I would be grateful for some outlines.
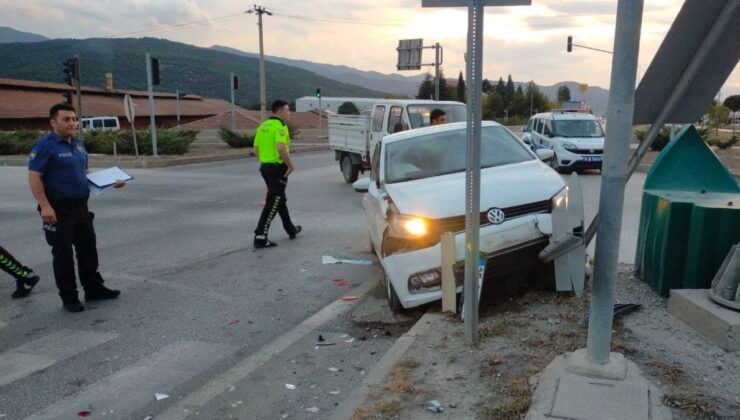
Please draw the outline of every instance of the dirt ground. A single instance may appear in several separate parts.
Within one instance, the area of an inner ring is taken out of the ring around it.
[[[520,419],[527,411],[541,370],[560,354],[585,347],[587,328],[586,321],[589,305],[587,289],[583,299],[547,291],[533,291],[522,296],[495,299],[484,289],[479,330],[481,341],[478,349],[467,348],[463,342],[463,326],[458,316],[442,315],[426,335],[415,342],[381,387],[375,390],[355,414],[352,420],[375,419]],[[621,264],[616,289],[616,302],[641,304],[642,308],[615,321],[612,348],[638,364],[646,376],[665,392],[664,402],[671,407],[675,419],[721,418],[740,419],[740,358],[738,352],[726,352],[668,314],[667,301],[634,276],[632,266]],[[438,400],[445,410],[441,414],[428,410],[430,400]]]

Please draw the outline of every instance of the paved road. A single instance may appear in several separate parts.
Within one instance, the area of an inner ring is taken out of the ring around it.
[[[378,279],[378,266],[321,265],[321,254],[370,260],[360,196],[344,183],[330,153],[299,154],[295,156],[297,171],[291,178],[288,201],[296,223],[303,224],[305,232],[290,242],[278,223],[273,226],[271,238],[280,244],[277,248],[255,252],[250,243],[260,210],[258,203],[265,191],[254,159],[153,170],[130,170],[136,179],[124,189],[110,192],[92,200],[101,258],[101,270],[110,287],[123,289],[119,300],[92,304],[81,314],[64,313],[53,282],[50,251],[44,241],[23,167],[0,167],[0,242],[43,277],[30,299],[10,300],[13,284],[3,273],[0,283],[0,415],[10,420],[41,412],[40,418],[75,418],[78,410],[91,406],[96,413],[106,412],[114,418],[144,418],[174,404],[177,395],[186,395],[286,333],[348,291],[330,282],[335,276],[351,280],[355,286]],[[155,403],[154,392],[174,396]],[[358,365],[370,364],[359,358]],[[374,351],[382,356],[382,347]]]
[[[349,321],[349,314],[357,309],[335,300],[349,292],[332,284],[331,278],[347,278],[364,291],[372,289],[379,274],[378,266],[321,265],[321,255],[372,260],[361,210],[361,196],[344,183],[330,152],[296,155],[297,173],[290,178],[289,205],[297,223],[304,224],[304,233],[292,242],[276,223],[272,232],[278,248],[256,252],[251,249],[252,231],[258,218],[264,187],[252,159],[151,170],[130,170],[136,179],[127,187],[93,199],[102,271],[110,286],[124,290],[120,300],[91,304],[81,315],[62,312],[51,272],[51,259],[26,182],[26,170],[18,167],[0,167],[0,242],[42,275],[42,281],[29,299],[18,301],[8,298],[14,287],[5,274],[0,280],[0,418],[77,418],[76,412],[87,409],[110,418],[138,418],[158,414],[158,418],[274,418],[275,414],[304,419],[317,406],[319,418],[359,384],[365,372],[381,357],[402,329]],[[642,173],[630,184],[620,260],[630,262],[634,253]],[[588,216],[595,212],[600,176],[596,173],[582,176]],[[336,346],[314,348],[318,333]],[[154,393],[172,396],[155,402]],[[284,386],[289,383],[298,387],[294,392]],[[335,366],[340,372],[326,370]]]

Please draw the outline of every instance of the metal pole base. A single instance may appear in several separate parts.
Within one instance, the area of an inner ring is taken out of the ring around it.
[[[627,364],[624,356],[620,353],[610,352],[608,362],[604,364],[598,364],[591,361],[588,357],[587,349],[580,349],[573,352],[568,358],[568,362],[565,370],[576,375],[598,378],[617,380],[625,380],[627,373]]]

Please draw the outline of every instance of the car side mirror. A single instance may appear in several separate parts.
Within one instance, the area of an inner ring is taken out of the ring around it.
[[[539,158],[543,161],[547,161],[551,160],[554,156],[554,151],[549,149],[537,149],[535,153],[536,153]]]
[[[369,187],[371,182],[370,178],[366,177],[359,179],[352,184],[354,190],[358,192],[368,192]]]

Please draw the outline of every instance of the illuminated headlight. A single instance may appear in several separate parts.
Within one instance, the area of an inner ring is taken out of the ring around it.
[[[425,289],[423,292],[435,291],[441,287],[441,268],[434,268],[436,269],[429,270],[411,275],[408,280],[408,288],[411,293],[417,293],[423,291],[420,289]]]
[[[578,148],[575,144],[568,142],[563,142],[562,145],[563,148],[569,151],[574,151],[578,150]]]
[[[551,208],[553,209],[566,205],[567,203],[568,187],[565,187],[562,189],[556,194],[551,198]]]
[[[392,236],[402,238],[421,238],[427,235],[429,228],[429,224],[427,220],[423,218],[398,214],[394,214],[390,222],[390,232]]]

